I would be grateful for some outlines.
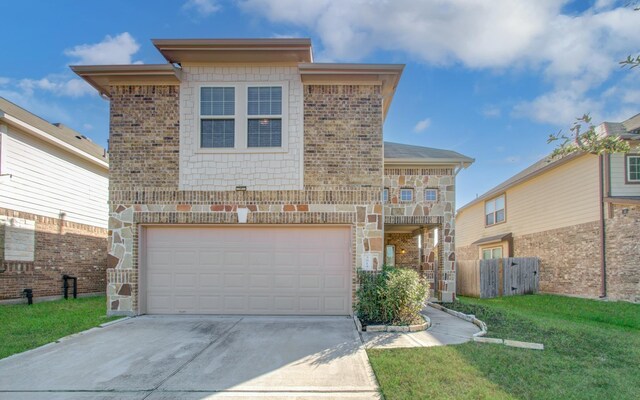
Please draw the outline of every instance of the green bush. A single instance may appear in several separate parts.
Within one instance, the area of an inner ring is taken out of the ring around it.
[[[428,292],[428,284],[419,275],[416,271],[409,269],[400,269],[388,267],[384,267],[381,273],[359,272],[359,279],[360,285],[357,291],[357,305],[356,310],[358,317],[366,322],[373,323],[404,325],[410,324],[418,321],[420,312],[424,306]]]

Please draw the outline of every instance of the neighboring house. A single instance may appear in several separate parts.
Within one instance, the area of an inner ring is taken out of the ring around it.
[[[62,278],[65,274],[76,277],[79,293],[105,292],[108,203],[108,160],[105,150],[79,133],[60,124],[52,124],[0,97],[0,301],[20,298],[26,288],[32,289],[34,297],[61,296],[63,284]]]
[[[640,114],[620,123],[603,123],[595,129],[601,134],[616,135],[628,141],[632,147],[631,153],[607,155],[575,154],[551,161],[543,159],[459,209],[456,217],[457,233],[457,255],[460,260],[468,259],[535,256],[541,258],[540,290],[546,292],[591,297],[605,297],[633,301],[640,301],[640,157]]]
[[[110,232],[108,290],[110,314],[170,313],[351,315],[358,268],[374,270],[382,268],[386,230],[416,233],[439,227],[439,252],[438,295],[447,300],[454,296],[454,171],[473,161],[457,154],[417,147],[383,143],[383,124],[404,65],[334,64],[312,63],[311,41],[304,39],[195,40],[153,40],[154,44],[169,63],[158,65],[79,66],[72,69],[110,100]],[[382,196],[386,185],[390,202],[383,207]],[[404,188],[413,190],[411,199],[400,193]],[[411,266],[420,269],[421,261],[417,257]]]

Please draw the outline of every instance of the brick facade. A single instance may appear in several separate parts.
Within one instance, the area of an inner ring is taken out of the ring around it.
[[[539,287],[541,292],[596,298],[600,293],[600,230],[598,221],[513,237],[513,257],[538,257],[540,261],[540,268]],[[479,248],[476,244],[457,248],[457,255],[464,260],[479,259]]]
[[[33,261],[8,261],[0,253],[0,300],[16,299],[21,297],[24,288],[33,288],[34,297],[57,296],[62,295],[62,275],[66,274],[78,277],[78,293],[96,293],[105,291],[107,258],[105,250],[107,246],[107,233],[106,229],[33,214],[0,208],[0,216],[35,221],[35,245]],[[4,229],[0,225],[0,244],[4,244]]]
[[[223,190],[178,190],[178,161],[184,148],[179,142],[182,135],[177,120],[179,87],[129,86],[112,88],[112,123],[110,149],[115,172],[112,176],[110,193],[108,297],[110,314],[136,314],[142,311],[138,307],[138,237],[140,224],[237,224],[237,207],[249,208],[248,223],[273,224],[344,224],[352,226],[353,270],[361,267],[363,255],[371,255],[374,267],[382,264],[382,207],[380,203],[382,182],[382,99],[378,86],[361,86],[347,86],[344,90],[338,86],[306,86],[304,93],[305,107],[312,105],[320,110],[304,116],[305,138],[312,132],[349,140],[357,138],[350,146],[358,146],[359,156],[348,163],[352,171],[341,167],[322,167],[322,158],[330,164],[348,154],[337,140],[330,146],[320,147],[305,141],[304,154],[315,154],[305,166],[305,180],[303,190],[249,190],[242,192]],[[360,121],[347,125],[335,119],[336,113],[342,113],[343,118],[351,117]],[[164,160],[168,163],[166,178],[160,167],[163,162],[145,161],[150,153],[156,160]],[[168,115],[155,115],[163,109]],[[235,182],[229,181],[229,187],[235,187]]]
[[[640,302],[640,206],[628,204],[611,204],[611,215],[606,221],[606,235],[607,295],[610,299]]]

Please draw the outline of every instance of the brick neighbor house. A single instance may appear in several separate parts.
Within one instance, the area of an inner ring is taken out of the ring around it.
[[[153,40],[155,46],[169,63],[158,65],[79,66],[71,68],[110,100],[110,192],[108,295],[110,314],[167,314],[176,313],[223,314],[346,315],[351,314],[358,268],[378,270],[384,262],[386,249],[388,262],[427,271],[434,281],[435,296],[450,300],[454,295],[454,201],[456,172],[474,161],[455,152],[383,142],[383,125],[404,65],[324,64],[312,62],[311,42],[307,39],[203,40]]]
[[[517,257],[539,257],[541,261],[540,290],[544,292],[590,297],[606,297],[617,300],[640,301],[640,188],[640,114],[620,123],[606,122],[596,127],[596,132],[605,135],[616,135],[630,142],[632,150],[629,154],[602,155],[576,154],[551,161],[543,159],[459,209],[456,217],[457,233],[457,255],[459,260],[486,258]]]
[[[12,301],[21,297],[25,288],[32,289],[35,298],[62,296],[62,276],[66,274],[77,277],[79,293],[104,293],[106,282],[106,263],[108,204],[108,161],[106,150],[79,133],[60,124],[52,124],[0,97],[0,301]]]

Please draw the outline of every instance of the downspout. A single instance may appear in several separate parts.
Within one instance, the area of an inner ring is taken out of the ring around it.
[[[603,169],[606,164],[605,163],[606,157],[600,154],[599,159],[599,192],[600,214],[600,261],[601,267],[600,269],[601,277],[600,298],[605,298],[607,294],[606,267],[606,245],[605,222],[604,187],[604,175]],[[609,172],[607,167],[607,173]]]

